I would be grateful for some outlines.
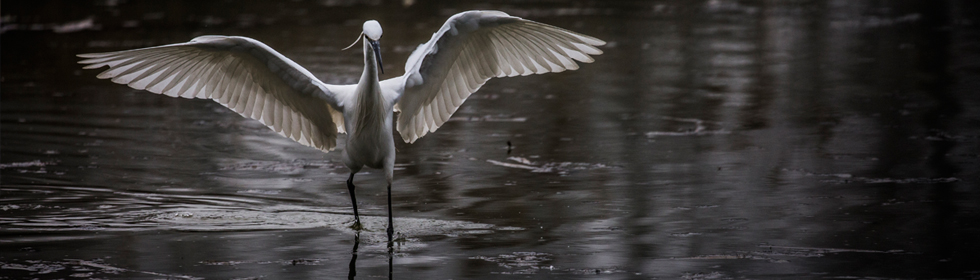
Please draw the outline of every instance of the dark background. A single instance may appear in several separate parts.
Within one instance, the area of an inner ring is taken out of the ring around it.
[[[859,279],[978,278],[980,122],[980,52],[977,5],[972,1],[474,1],[311,1],[3,1],[0,43],[0,279],[103,278],[151,279],[166,278],[248,279],[355,278],[452,279],[855,278]],[[393,198],[396,228],[405,238],[389,256],[382,241],[385,210],[383,178],[371,170],[358,178],[358,200],[368,228],[355,244],[344,181],[348,172],[335,152],[325,154],[293,142],[210,101],[163,97],[94,78],[99,70],[81,70],[74,55],[175,43],[210,34],[247,36],[265,42],[330,84],[355,83],[363,66],[360,52],[339,50],[355,39],[364,20],[378,19],[386,31],[382,45],[387,79],[401,74],[405,58],[452,14],[470,9],[494,9],[607,40],[595,62],[572,72],[492,80],[464,104],[449,123],[412,145],[399,143]]]

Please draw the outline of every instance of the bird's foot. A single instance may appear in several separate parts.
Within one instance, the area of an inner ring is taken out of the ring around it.
[[[394,232],[396,233],[392,234],[387,243],[387,248],[389,253],[393,253],[394,251],[394,245],[400,243],[407,241],[407,237],[401,233],[399,232]]]
[[[352,229],[352,230],[359,231],[363,230],[364,228],[360,221],[359,220],[355,220],[355,222],[350,226],[348,227]]]
[[[393,237],[393,242],[403,242],[407,241],[407,236],[399,232],[396,232]]]

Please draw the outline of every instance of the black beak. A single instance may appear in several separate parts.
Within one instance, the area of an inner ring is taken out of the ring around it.
[[[377,63],[379,70],[380,74],[384,74],[383,65],[380,50],[380,42],[378,41],[368,39],[368,40],[371,45],[377,59]]]

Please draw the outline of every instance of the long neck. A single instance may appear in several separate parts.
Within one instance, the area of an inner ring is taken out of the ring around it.
[[[385,107],[380,87],[376,57],[373,49],[368,41],[364,39],[364,48],[363,46],[365,66],[360,80],[357,86],[356,107],[356,111],[353,116],[354,126],[352,131],[348,127],[348,133],[357,134],[367,131],[371,131],[370,127],[381,125],[385,117]]]
[[[360,82],[361,83],[367,82],[371,82],[377,84],[379,80],[378,68],[377,63],[377,58],[373,49],[367,38],[362,38],[363,44],[364,61],[365,65]]]

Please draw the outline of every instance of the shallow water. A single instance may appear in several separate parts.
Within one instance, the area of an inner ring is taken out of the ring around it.
[[[2,147],[0,155],[0,279],[62,278],[203,279],[399,278],[404,279],[641,279],[980,278],[976,260],[980,230],[980,163],[980,53],[974,2],[925,3],[736,1],[732,0],[576,3],[499,1],[481,4],[423,1],[409,5],[376,1],[335,1],[268,3],[120,2],[116,1],[4,3],[2,29]],[[388,77],[401,74],[401,63],[451,15],[468,9],[496,9],[608,40],[596,62],[566,73],[492,80],[471,97],[444,127],[411,145],[399,142],[393,196],[397,241],[394,253],[387,255],[384,242],[385,182],[376,170],[358,173],[358,200],[367,229],[358,234],[348,228],[352,218],[345,182],[348,174],[337,153],[327,154],[299,145],[212,102],[158,96],[96,79],[97,70],[81,70],[73,54],[134,48],[186,41],[204,34],[244,35],[264,41],[329,83],[355,83],[362,67],[360,53],[340,50],[356,37],[362,20],[376,17],[386,28],[382,50]]]

